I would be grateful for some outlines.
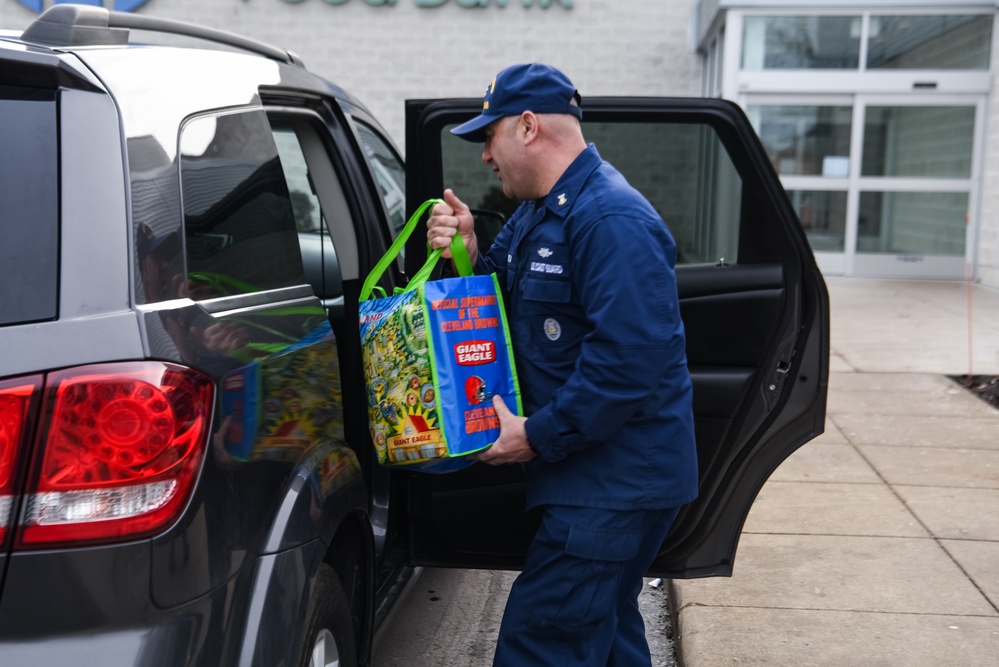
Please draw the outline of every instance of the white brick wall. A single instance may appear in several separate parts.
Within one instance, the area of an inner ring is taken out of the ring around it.
[[[302,0],[298,5],[279,0],[151,0],[138,12],[191,21],[248,35],[296,51],[310,68],[347,89],[369,107],[403,149],[403,99],[421,97],[481,96],[493,75],[508,64],[531,61],[548,62],[566,71],[583,95],[698,95],[700,88],[700,60],[693,52],[691,36],[694,0],[572,0],[571,10],[554,0],[544,9],[537,0],[526,8],[521,0],[509,0],[504,8],[491,1],[487,7],[465,8],[453,0],[438,8],[419,8],[413,0],[395,0],[395,6],[372,7],[364,0],[349,0],[337,6],[321,0]],[[35,16],[13,0],[0,0],[0,26],[24,28]]]

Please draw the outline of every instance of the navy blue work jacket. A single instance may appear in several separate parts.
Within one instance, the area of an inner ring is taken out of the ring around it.
[[[691,402],[692,386],[686,363],[684,329],[680,316],[675,275],[676,245],[661,217],[641,194],[590,145],[572,164],[545,199],[521,205],[474,268],[477,273],[497,273],[504,295],[525,413],[527,436],[540,455],[526,465],[527,506],[557,504],[621,509],[652,509],[678,506],[693,500],[697,491],[697,467]]]

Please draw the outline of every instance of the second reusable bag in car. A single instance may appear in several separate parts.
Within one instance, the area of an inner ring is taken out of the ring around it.
[[[491,400],[497,394],[516,415],[523,412],[501,294],[495,275],[475,276],[462,240],[458,234],[450,247],[460,277],[428,280],[443,250],[433,250],[424,266],[412,278],[407,287],[388,297],[376,284],[398,254],[428,208],[441,200],[428,200],[413,215],[388,251],[367,277],[360,293],[359,322],[368,397],[369,425],[380,463],[428,472],[447,472],[464,468],[473,462],[463,456],[487,448],[498,437],[500,425]],[[382,293],[382,298],[370,298],[375,291]]]

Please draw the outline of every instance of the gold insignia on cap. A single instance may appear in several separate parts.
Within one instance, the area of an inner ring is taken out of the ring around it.
[[[483,104],[483,108],[484,110],[488,110],[489,108],[489,102],[487,99]]]
[[[558,195],[557,200],[558,205],[560,205],[560,206],[564,205],[568,202],[567,201],[565,193],[563,193]]]
[[[490,94],[494,92],[496,83],[496,78],[495,76],[492,80],[489,91]]]

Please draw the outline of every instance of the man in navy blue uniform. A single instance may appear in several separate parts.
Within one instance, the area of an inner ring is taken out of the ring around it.
[[[524,463],[528,507],[541,507],[543,517],[522,571],[512,587],[500,629],[494,664],[506,667],[550,665],[637,666],[651,663],[638,601],[644,578],[680,507],[696,498],[697,482],[691,391],[675,278],[676,244],[659,214],[581,135],[581,97],[564,73],[540,63],[507,67],[490,82],[480,115],[452,130],[459,137],[484,144],[481,160],[499,176],[505,194],[522,202],[484,257],[478,254],[472,216],[467,206],[449,189],[427,223],[430,246],[446,248],[455,234],[462,236],[477,273],[496,273],[504,293],[526,417],[513,415],[499,399],[493,399],[502,430],[494,445],[476,457],[487,464]]]

